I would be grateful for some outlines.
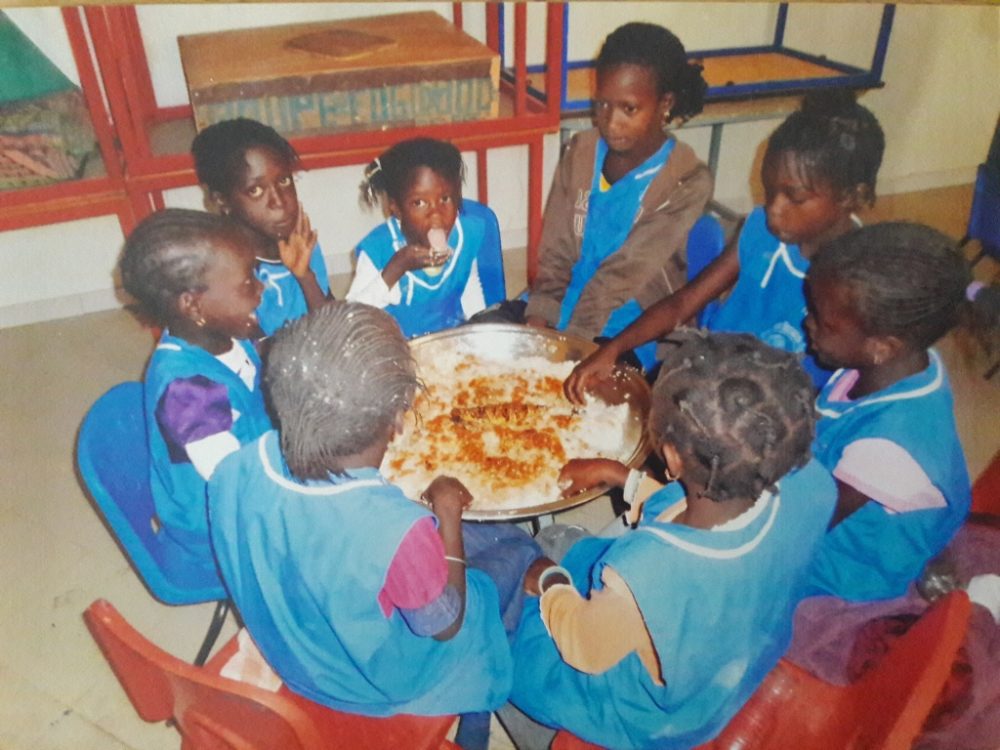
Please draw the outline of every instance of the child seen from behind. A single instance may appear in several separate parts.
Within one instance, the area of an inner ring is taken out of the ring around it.
[[[199,133],[192,144],[192,153],[198,178],[210,203],[223,214],[232,216],[258,232],[264,240],[257,256],[256,274],[264,286],[258,317],[262,334],[269,336],[286,323],[321,305],[329,295],[329,278],[317,236],[298,200],[294,176],[300,166],[298,155],[290,144],[272,128],[254,120],[239,118],[213,124]]]
[[[144,388],[146,420],[151,460],[151,487],[164,545],[171,549],[170,558],[180,566],[202,568],[212,581],[217,575],[208,537],[205,485],[221,459],[271,428],[260,386],[261,362],[249,339],[257,335],[256,309],[261,299],[261,285],[254,274],[254,254],[261,240],[257,234],[234,220],[198,211],[170,209],[156,213],[140,223],[128,238],[120,264],[124,287],[138,302],[144,312],[164,329],[146,369]]]
[[[608,373],[619,356],[633,348],[662,337],[692,317],[727,290],[733,288],[719,309],[704,323],[709,330],[750,333],[777,348],[798,353],[806,351],[803,323],[806,313],[802,279],[821,244],[858,227],[855,211],[874,202],[877,175],[884,149],[884,135],[875,117],[846,91],[823,91],[805,96],[801,110],[790,115],[768,139],[761,174],[766,204],[751,211],[735,241],[688,285],[652,305],[639,319],[578,366],[566,383],[568,396],[578,402],[591,379]],[[807,356],[804,363],[818,389],[831,374]]]
[[[511,657],[500,613],[521,603],[511,592],[520,592],[524,572],[539,553],[527,535],[513,527],[467,534],[460,517],[472,498],[459,480],[442,476],[434,480],[416,503],[383,478],[379,470],[387,446],[399,431],[419,385],[409,348],[397,325],[386,312],[358,303],[332,302],[279,332],[270,351],[266,380],[280,426],[221,465],[209,490],[212,538],[223,579],[253,639],[268,662],[292,691],[334,709],[374,716],[398,714],[436,715],[493,710],[505,700],[510,687]],[[490,558],[489,542],[496,542],[499,567],[511,568],[505,580],[481,561]]]
[[[462,197],[464,166],[459,150],[448,142],[419,137],[395,144],[366,168],[361,199],[372,207],[380,201],[388,219],[358,243],[356,273],[346,298],[385,309],[396,319],[406,336],[410,337],[454,327],[504,296],[504,280],[497,218],[487,206]]]
[[[809,455],[814,426],[811,382],[793,355],[772,348],[747,334],[711,334],[686,340],[666,362],[654,387],[647,432],[672,481],[643,505],[641,523],[618,538],[587,537],[573,544],[558,567],[544,558],[530,569],[525,586],[542,596],[527,603],[514,646],[515,674],[511,702],[534,720],[553,728],[564,728],[587,741],[614,748],[689,748],[715,737],[771,670],[790,640],[792,614],[802,592],[809,566],[833,510],[836,492],[828,473]],[[609,459],[571,461],[562,473],[570,493],[597,483],[635,487],[627,467]]]

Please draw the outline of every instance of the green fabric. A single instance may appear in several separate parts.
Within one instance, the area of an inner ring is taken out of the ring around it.
[[[39,97],[76,88],[74,84],[32,43],[4,12],[0,11],[0,104]]]

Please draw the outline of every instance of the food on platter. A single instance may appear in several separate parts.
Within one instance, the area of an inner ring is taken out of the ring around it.
[[[437,475],[448,474],[464,482],[474,498],[470,511],[503,512],[557,501],[559,497],[558,474],[568,459],[579,457],[604,457],[628,461],[636,449],[632,415],[628,401],[612,405],[591,396],[580,408],[565,400],[561,385],[576,363],[572,361],[554,362],[541,356],[520,357],[512,360],[491,360],[465,352],[446,352],[441,346],[425,352],[415,347],[419,376],[425,385],[407,416],[403,432],[390,446],[382,466],[384,474],[413,498],[417,498]]]

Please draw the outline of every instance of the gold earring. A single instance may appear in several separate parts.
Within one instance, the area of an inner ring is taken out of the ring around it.
[[[680,475],[679,473],[675,474],[671,474],[669,467],[665,465],[664,472],[666,480],[669,482],[675,481],[679,479]]]
[[[207,321],[203,317],[199,317],[195,322],[198,327],[202,328],[206,325]]]

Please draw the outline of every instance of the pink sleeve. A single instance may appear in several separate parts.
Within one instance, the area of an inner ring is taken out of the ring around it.
[[[437,531],[435,520],[431,516],[418,520],[404,538],[391,562],[384,586],[377,597],[384,613],[388,618],[394,608],[417,609],[435,601],[442,593],[447,583],[448,571],[443,543]]]
[[[921,466],[901,445],[884,438],[862,438],[847,445],[832,473],[835,478],[873,499],[891,512],[899,513],[947,506],[947,502],[942,493],[933,483]]]

